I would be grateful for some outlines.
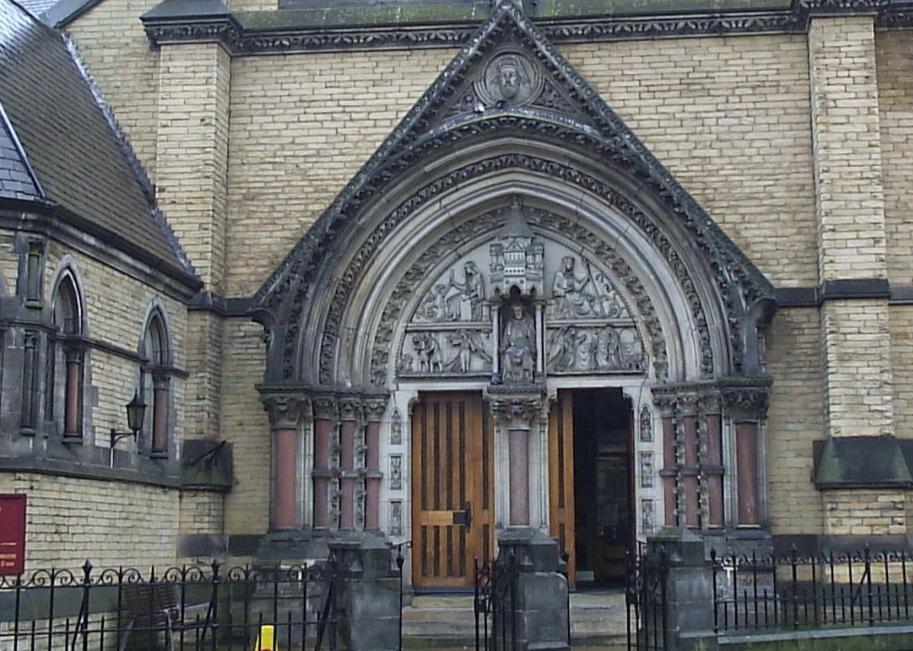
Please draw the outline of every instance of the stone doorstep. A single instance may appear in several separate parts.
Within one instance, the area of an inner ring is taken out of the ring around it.
[[[430,648],[453,649],[474,648],[475,625],[473,607],[473,596],[459,594],[455,595],[419,595],[412,598],[412,604],[403,608],[403,631],[405,648]],[[571,626],[572,646],[590,648],[594,650],[623,649],[626,639],[626,610],[624,593],[620,591],[602,593],[590,592],[572,593],[571,598]]]

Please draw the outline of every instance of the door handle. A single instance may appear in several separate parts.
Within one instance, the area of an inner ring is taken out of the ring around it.
[[[464,502],[462,510],[453,511],[452,516],[452,523],[456,525],[463,525],[467,527],[471,526],[472,519],[471,502]]]

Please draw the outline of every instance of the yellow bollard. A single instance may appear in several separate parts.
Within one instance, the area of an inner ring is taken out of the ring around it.
[[[274,639],[274,625],[262,625],[253,651],[278,651],[278,645]]]

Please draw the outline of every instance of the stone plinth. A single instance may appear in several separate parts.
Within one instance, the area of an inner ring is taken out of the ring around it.
[[[557,542],[538,529],[508,529],[499,537],[499,555],[513,556],[517,567],[515,616],[516,620],[516,638],[513,646],[517,651],[538,650],[569,650],[568,599],[568,587],[566,578],[559,572],[560,555]]]

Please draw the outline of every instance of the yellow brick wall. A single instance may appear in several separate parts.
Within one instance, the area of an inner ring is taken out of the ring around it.
[[[454,50],[418,50],[411,52],[364,52],[236,58],[232,62],[229,194],[227,293],[233,296],[252,294],[367,159],[455,54]]]
[[[160,3],[160,0],[105,0],[67,26],[65,30],[75,38],[78,49],[139,158],[152,179],[155,175],[155,139],[158,79],[158,53],[150,48],[139,17]]]
[[[88,337],[137,353],[143,333],[144,320],[154,299],[159,299],[164,305],[174,359],[175,366],[183,369],[185,362],[185,345],[187,310],[184,304],[129,276],[100,263],[95,259],[78,253],[52,240],[48,246],[45,274],[45,297],[50,304],[54,276],[65,254],[69,254],[75,265],[84,298]],[[89,356],[92,386],[97,390],[97,402],[92,409],[92,422],[99,445],[107,445],[104,434],[112,427],[126,429],[126,417],[124,406],[131,398],[138,384],[139,372],[137,363],[123,357],[98,349],[92,349]],[[184,380],[174,376],[171,383],[175,409],[173,413],[175,442],[179,451],[184,435]]]
[[[254,385],[263,381],[264,365],[264,345],[262,339],[262,327],[243,318],[225,319],[224,332],[224,373],[222,393],[221,436],[233,444],[235,476],[235,486],[225,499],[225,529],[227,534],[258,534],[267,530],[269,519],[270,433],[268,417]]]
[[[820,533],[822,524],[822,497],[812,482],[813,468],[812,449],[813,441],[821,439],[824,433],[824,392],[822,384],[821,339],[817,311],[809,309],[781,309],[776,315],[767,337],[768,369],[773,379],[768,416],[767,435],[768,491],[771,527],[774,534]]]
[[[888,276],[892,283],[913,284],[913,222],[913,60],[910,55],[913,45],[913,33],[905,30],[876,33],[876,48],[881,148],[884,189]]]
[[[52,567],[78,567],[88,559],[97,567],[169,565],[175,562],[175,541],[178,531],[178,491],[149,486],[25,473],[0,473],[0,492],[24,493],[28,494],[27,515],[27,570]]]
[[[813,18],[808,34],[818,222],[819,274],[822,280],[841,278],[882,278],[886,277],[885,258],[884,206],[882,187],[873,17],[868,16]]]
[[[825,505],[825,535],[902,535],[906,533],[906,492],[898,490],[877,489],[873,490],[830,490],[823,493]]]
[[[192,438],[219,438],[220,396],[222,377],[222,347],[223,327],[222,318],[209,312],[193,311],[188,314],[188,328],[186,342],[187,369],[191,372],[186,382],[186,398],[185,403],[187,423],[187,437]]]
[[[561,46],[561,50],[682,182],[775,282],[785,285],[816,285],[815,222],[808,97],[807,48],[802,37],[769,36],[720,39],[682,39]],[[301,55],[233,59],[230,138],[228,294],[242,295],[252,293],[411,106],[455,53],[450,49],[408,52]]]
[[[225,250],[225,191],[228,138],[228,95],[230,64],[229,54],[219,45],[211,43],[162,46],[161,50],[156,148],[157,200],[200,277],[205,281],[208,290],[221,293]]]
[[[825,382],[829,433],[835,436],[893,435],[892,384],[889,315],[888,300],[829,300],[821,307],[821,321],[825,347]]]
[[[637,40],[593,45],[563,45],[558,48],[671,172],[777,286],[817,285],[815,246],[815,212],[809,124],[808,55],[803,36],[756,36],[706,39]]]
[[[224,526],[224,495],[220,493],[201,491],[185,491],[180,494],[180,509],[179,530],[182,535],[195,534],[222,534]]]
[[[890,344],[892,361],[894,432],[898,438],[913,438],[913,305],[895,305],[890,307],[889,315],[890,325]]]

